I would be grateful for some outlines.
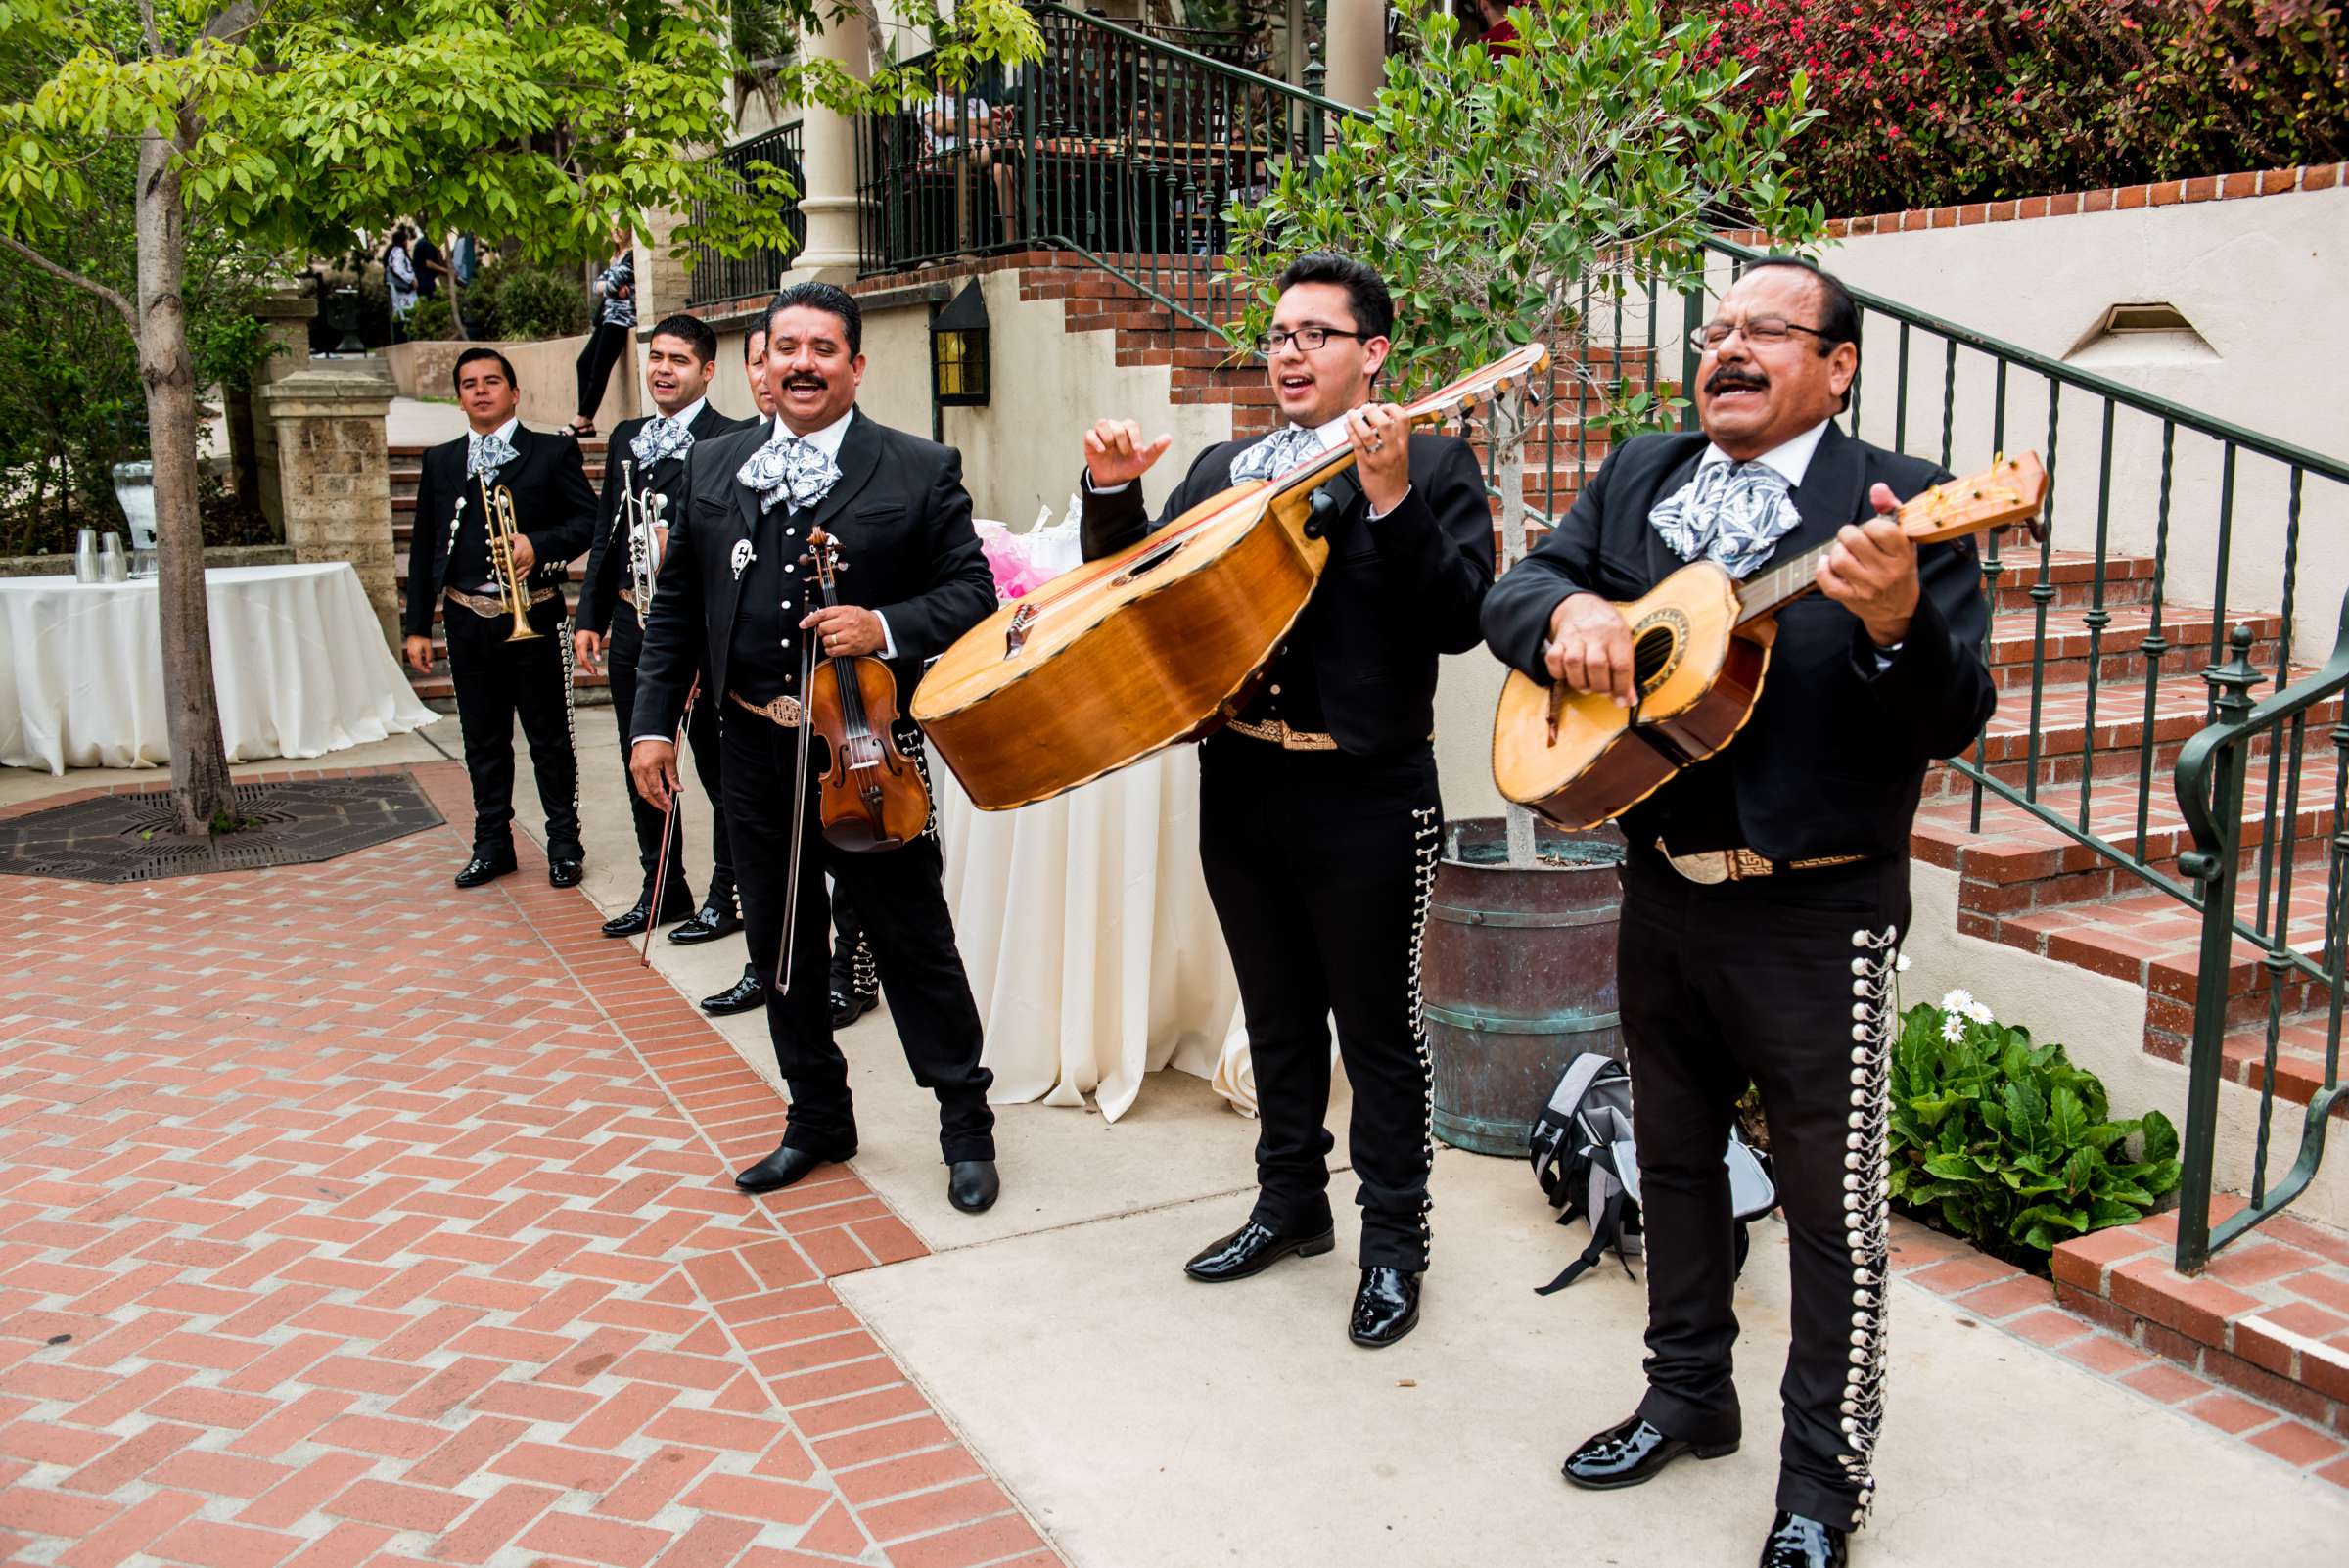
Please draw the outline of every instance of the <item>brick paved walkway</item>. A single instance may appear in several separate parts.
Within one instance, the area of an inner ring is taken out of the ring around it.
[[[551,890],[527,840],[522,874],[469,896],[448,887],[465,837],[445,827],[320,865],[115,888],[12,878],[0,887],[0,1553],[17,1562],[98,1568],[131,1560],[219,1568],[443,1564],[490,1568],[800,1568],[847,1562],[896,1568],[1046,1568],[1060,1560],[834,1294],[829,1277],[922,1252],[915,1235],[848,1171],[755,1204],[731,1190],[729,1170],[773,1145],[783,1105],[673,989],[597,932],[584,896]],[[445,816],[469,817],[461,767],[416,768]]]

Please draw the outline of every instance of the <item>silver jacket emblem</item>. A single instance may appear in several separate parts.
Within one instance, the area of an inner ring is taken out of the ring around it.
[[[755,556],[753,545],[747,538],[735,541],[731,551],[730,562],[733,578],[738,581]]]

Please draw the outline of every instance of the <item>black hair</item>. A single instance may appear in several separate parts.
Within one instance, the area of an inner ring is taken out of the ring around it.
[[[843,322],[849,354],[852,358],[861,352],[861,310],[853,297],[836,285],[812,281],[793,285],[776,296],[767,310],[765,320],[771,340],[773,317],[786,309],[806,307],[833,314]]]
[[[1750,276],[1761,269],[1779,268],[1802,272],[1815,280],[1819,289],[1820,318],[1816,327],[1819,355],[1830,356],[1838,345],[1849,343],[1855,347],[1855,382],[1858,374],[1858,355],[1861,351],[1862,320],[1857,303],[1841,281],[1810,259],[1792,255],[1772,255],[1747,263],[1740,276]],[[1848,386],[1838,410],[1849,408],[1850,395]]]
[[[663,318],[652,328],[651,337],[669,336],[685,341],[691,347],[698,362],[707,365],[714,360],[717,350],[717,339],[714,330],[700,317],[680,312]]]
[[[1338,253],[1318,252],[1299,256],[1284,269],[1277,280],[1277,289],[1282,292],[1301,284],[1336,284],[1346,289],[1358,330],[1366,337],[1391,337],[1394,314],[1392,299],[1385,282],[1373,268],[1359,259]]]
[[[519,392],[519,383],[511,363],[503,353],[496,349],[484,346],[475,346],[462,351],[452,367],[452,389],[461,391],[461,372],[468,364],[484,360],[495,360],[511,387]]]
[[[746,366],[753,357],[752,345],[754,339],[762,336],[771,336],[768,325],[771,320],[770,316],[767,320],[751,326],[745,331],[743,341],[743,355]]]

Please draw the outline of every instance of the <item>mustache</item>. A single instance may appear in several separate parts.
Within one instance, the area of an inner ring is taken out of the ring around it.
[[[828,381],[820,377],[806,375],[796,375],[784,378],[780,385],[786,390],[803,390],[823,391],[828,388]]]
[[[1769,384],[1766,376],[1754,371],[1737,367],[1722,367],[1704,384],[1707,394],[1714,394],[1732,390],[1766,390]]]

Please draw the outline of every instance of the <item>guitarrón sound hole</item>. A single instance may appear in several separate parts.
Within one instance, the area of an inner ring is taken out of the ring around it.
[[[1635,680],[1643,694],[1649,691],[1670,669],[1676,649],[1676,640],[1670,628],[1655,625],[1636,636],[1634,647]]]
[[[1115,579],[1121,584],[1129,582],[1170,559],[1189,541],[1177,541],[1152,551],[1138,559]]]

